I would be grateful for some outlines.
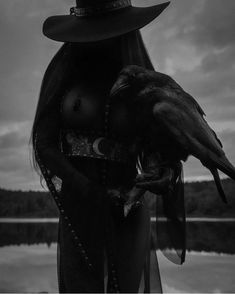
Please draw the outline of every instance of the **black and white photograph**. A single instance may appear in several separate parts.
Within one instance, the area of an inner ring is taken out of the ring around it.
[[[0,293],[235,293],[235,41],[235,0],[229,0],[81,0],[0,0],[0,102]]]

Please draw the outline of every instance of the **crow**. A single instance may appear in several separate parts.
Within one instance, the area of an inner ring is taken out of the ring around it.
[[[186,93],[183,89],[174,79],[167,75],[153,70],[148,70],[140,66],[130,65],[123,68],[119,75],[110,92],[111,100],[118,96],[124,98],[126,102],[132,109],[133,116],[136,118],[136,127],[140,128],[151,146],[172,160],[181,160],[186,161],[188,156],[192,155],[201,161],[202,165],[209,169],[214,178],[218,192],[221,197],[223,202],[228,203],[220,180],[218,169],[234,180],[235,180],[235,168],[228,160],[222,148],[222,144],[215,133],[205,120],[205,113],[197,102],[190,94]]]

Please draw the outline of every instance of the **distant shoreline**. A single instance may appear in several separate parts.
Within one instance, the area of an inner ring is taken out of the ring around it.
[[[18,217],[14,218],[0,218],[0,223],[58,223],[59,219],[57,218],[32,218],[34,217],[28,218],[21,217]],[[235,222],[235,218],[223,217],[217,218],[219,217],[188,217],[187,216],[186,221],[191,222]],[[164,221],[167,219],[163,217],[159,217],[158,220],[160,221]],[[151,221],[155,221],[156,219],[156,217],[151,217]]]
[[[175,209],[181,209],[184,205],[187,221],[225,221],[234,221],[235,217],[235,181],[227,179],[221,181],[227,196],[228,204],[223,203],[219,196],[214,182],[186,183],[184,196],[171,203],[169,209],[175,205]],[[40,222],[47,222],[46,219],[50,222],[57,222],[52,219],[58,219],[60,214],[60,213],[52,196],[47,192],[25,192],[9,191],[0,189],[0,218],[17,219],[18,222],[28,218],[32,222],[38,222],[31,219],[40,219]],[[159,216],[159,221],[166,215],[164,211],[164,204],[160,197],[158,197],[158,208],[156,212],[156,197],[150,193],[146,193],[146,200],[148,204],[149,212],[152,217]]]

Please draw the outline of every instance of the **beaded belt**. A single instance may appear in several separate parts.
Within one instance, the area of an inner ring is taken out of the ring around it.
[[[86,136],[88,135],[81,135],[71,131],[65,134],[63,142],[61,145],[61,150],[65,155],[70,156],[78,156],[95,158],[104,159],[121,162],[127,162],[129,157],[128,148],[123,144],[114,140],[103,137],[99,137],[92,135]]]

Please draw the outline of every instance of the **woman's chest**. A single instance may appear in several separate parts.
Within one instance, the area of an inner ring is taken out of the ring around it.
[[[65,127],[82,131],[93,131],[98,133],[102,133],[107,132],[111,135],[113,134],[118,137],[129,137],[133,135],[135,130],[134,123],[131,110],[127,103],[124,101],[116,99],[117,100],[113,101],[109,98],[104,98],[98,97],[99,99],[95,97],[91,96],[82,96],[70,95],[65,98],[62,102],[61,110],[62,118]]]

